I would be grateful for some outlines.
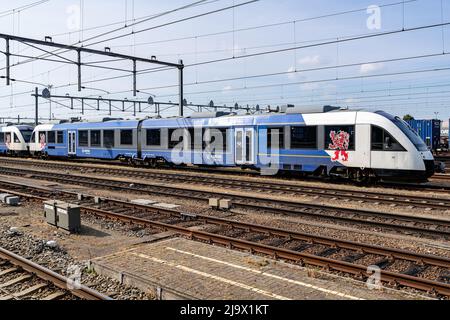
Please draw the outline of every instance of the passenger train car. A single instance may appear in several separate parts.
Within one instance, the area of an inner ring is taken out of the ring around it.
[[[7,124],[3,125],[0,125],[0,154],[15,155],[28,155],[29,151],[28,149],[31,135],[33,131],[33,127],[26,125],[12,125]]]
[[[36,126],[31,139],[30,152],[35,156],[113,159],[156,166],[161,163],[176,164],[190,164],[202,166],[242,167],[258,169],[265,174],[274,174],[280,171],[325,176],[339,176],[361,181],[369,180],[426,181],[434,172],[434,159],[426,145],[408,124],[399,118],[383,112],[377,112],[338,110],[334,107],[327,106],[318,110],[314,108],[307,109],[287,108],[282,112],[253,115],[238,115],[221,113],[207,114],[196,114],[187,118],[152,118],[141,120],[106,119],[100,122],[77,122]]]

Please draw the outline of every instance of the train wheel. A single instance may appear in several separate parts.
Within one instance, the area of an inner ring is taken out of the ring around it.
[[[368,183],[370,180],[370,175],[368,171],[361,169],[356,169],[353,176],[354,179],[357,183],[362,184]]]

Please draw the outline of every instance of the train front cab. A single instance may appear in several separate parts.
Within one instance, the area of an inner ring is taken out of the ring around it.
[[[369,113],[363,112],[359,113],[358,122],[363,123],[370,122],[370,167],[377,177],[385,181],[423,182],[428,180],[434,173],[434,160],[432,155],[425,144],[417,134],[401,119],[381,111],[376,113]]]
[[[33,129],[32,127],[25,125],[20,125],[18,126],[9,126],[0,128],[0,153],[9,155],[22,156],[27,156],[29,153],[29,145],[30,139]]]

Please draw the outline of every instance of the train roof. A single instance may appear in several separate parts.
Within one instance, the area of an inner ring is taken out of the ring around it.
[[[34,127],[30,125],[22,124],[16,125],[18,124],[0,124],[0,128],[17,128],[19,130],[27,130],[31,129],[31,131]]]
[[[100,118],[84,121],[74,121],[62,122],[56,125],[58,129],[84,128],[88,129],[97,127],[106,128],[128,128],[135,127],[139,121],[143,121],[144,125],[156,122],[162,126],[188,126],[213,125],[217,126],[262,124],[293,123],[302,123],[305,115],[318,116],[324,114],[346,114],[348,115],[362,110],[351,110],[338,107],[329,106],[317,107],[305,107],[283,106],[278,108],[276,112],[269,112],[253,114],[239,114],[227,112],[207,112],[195,113],[187,117],[148,117],[144,119]]]

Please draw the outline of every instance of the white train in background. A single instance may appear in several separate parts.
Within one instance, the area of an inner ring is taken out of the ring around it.
[[[10,155],[17,156],[25,156],[29,155],[29,145],[30,141],[34,128],[34,127],[27,125],[0,124],[0,154]]]

